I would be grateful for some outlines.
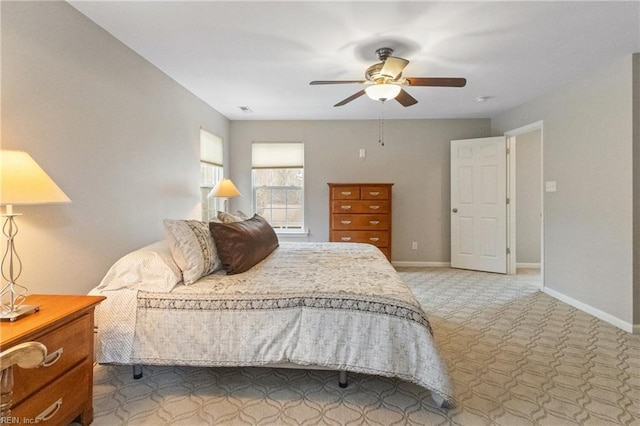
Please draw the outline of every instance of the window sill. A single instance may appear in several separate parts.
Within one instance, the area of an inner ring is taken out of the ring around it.
[[[299,237],[301,238],[308,237],[309,233],[309,230],[298,230],[294,231],[280,230],[275,230],[275,231],[278,236],[287,237]]]

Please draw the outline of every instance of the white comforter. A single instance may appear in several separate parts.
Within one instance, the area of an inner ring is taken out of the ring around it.
[[[289,362],[405,379],[435,392],[450,401],[451,390],[447,371],[438,354],[427,318],[410,290],[378,249],[366,244],[331,243],[281,243],[279,248],[249,271],[236,275],[212,274],[189,286],[171,284],[176,281],[174,264],[152,278],[155,284],[140,281],[140,274],[127,275],[126,271],[111,271],[92,293],[108,296],[95,312],[99,334],[98,361],[104,363],[209,366],[253,366]],[[159,254],[152,264],[172,261],[161,243],[157,248]]]

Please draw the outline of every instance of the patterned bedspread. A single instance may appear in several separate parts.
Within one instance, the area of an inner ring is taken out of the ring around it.
[[[177,285],[170,293],[128,289],[115,298],[128,298],[117,302],[116,306],[134,306],[135,314],[122,311],[115,315],[100,309],[96,313],[102,334],[98,361],[137,364],[210,366],[255,366],[289,362],[405,379],[433,391],[446,399],[451,400],[451,389],[446,369],[438,354],[427,317],[410,290],[379,250],[367,244],[331,243],[281,243],[279,248],[249,271],[238,275],[212,274],[189,286]],[[108,334],[109,322],[119,330],[112,345],[103,337]],[[119,353],[109,353],[110,346]]]

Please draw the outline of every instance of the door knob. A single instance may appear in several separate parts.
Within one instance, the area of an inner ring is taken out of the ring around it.
[[[457,208],[453,208],[452,211],[453,213],[457,213],[458,211],[458,209]]]

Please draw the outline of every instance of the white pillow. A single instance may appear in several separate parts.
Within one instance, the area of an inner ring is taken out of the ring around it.
[[[207,222],[192,220],[174,220],[166,219],[163,221],[170,249],[174,260],[182,272],[183,280],[185,285],[189,285],[193,283],[203,276],[209,275],[222,267],[220,260],[217,254],[217,250]]]
[[[154,292],[170,292],[182,279],[182,275],[172,256],[168,243],[164,240],[149,245],[129,253],[118,260],[109,270],[97,288],[104,290],[118,290],[124,288]]]

